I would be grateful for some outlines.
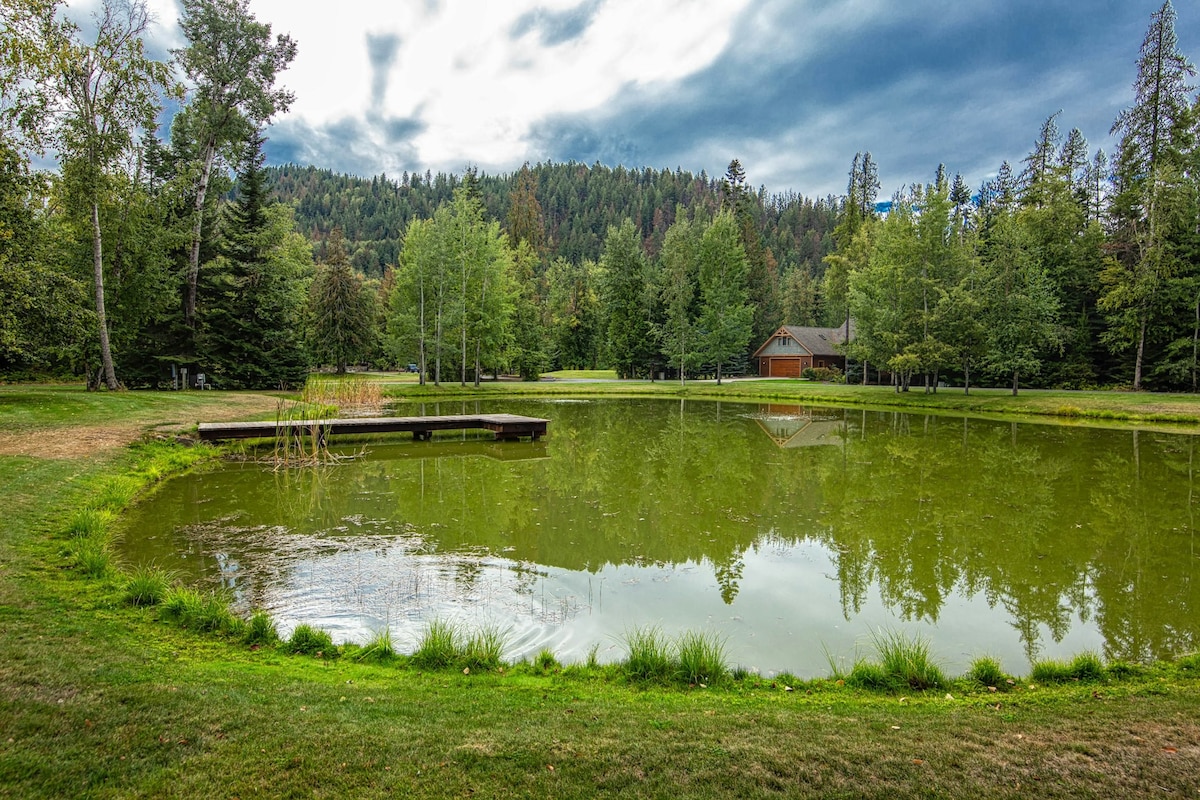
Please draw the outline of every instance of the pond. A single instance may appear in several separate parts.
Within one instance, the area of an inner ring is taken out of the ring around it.
[[[508,631],[508,659],[520,659],[550,647],[563,662],[582,660],[596,646],[602,661],[623,657],[623,635],[636,627],[712,631],[726,638],[731,665],[812,677],[829,673],[829,657],[852,660],[878,629],[924,635],[951,674],[962,673],[976,655],[994,655],[1011,672],[1025,674],[1032,658],[1066,658],[1088,649],[1129,661],[1172,657],[1200,643],[1200,544],[1196,536],[1197,442],[1192,435],[1035,424],[874,411],[698,401],[607,399],[404,404],[398,414],[506,412],[549,418],[549,437],[539,442],[492,442],[489,434],[455,433],[418,443],[401,438],[344,447],[360,456],[331,466],[278,471],[258,463],[225,463],[171,480],[130,513],[123,544],[125,560],[176,570],[189,581],[227,588],[238,609],[265,608],[285,635],[300,622],[327,629],[336,641],[364,642],[387,626],[400,650],[409,652],[430,619],[454,620],[469,630],[491,623]]]

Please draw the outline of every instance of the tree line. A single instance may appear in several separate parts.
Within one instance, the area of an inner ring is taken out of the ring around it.
[[[941,382],[1080,387],[1197,388],[1200,331],[1198,110],[1191,63],[1178,51],[1170,2],[1154,14],[1138,62],[1133,104],[1113,123],[1120,142],[1111,162],[1075,129],[1062,136],[1057,113],[1047,119],[1018,170],[1006,163],[975,192],[939,165],[930,183],[904,188],[880,205],[878,167],[869,152],[855,156],[846,195],[815,200],[752,189],[736,158],[721,178],[676,171],[545,163],[505,175],[409,173],[360,179],[310,167],[264,167],[265,128],[294,98],[276,79],[295,56],[296,44],[253,17],[245,0],[184,0],[181,27],[187,42],[163,61],[145,53],[146,10],[141,0],[105,0],[86,29],[63,14],[59,0],[10,0],[1,10],[6,32],[0,48],[0,376],[83,372],[94,385],[163,386],[185,368],[228,388],[294,386],[315,366],[416,367],[423,380],[467,382],[509,371],[530,379],[549,369],[613,368],[622,376],[726,375],[748,370],[750,353],[782,323],[855,327],[848,355],[855,380],[891,380],[902,390],[918,379],[932,391]],[[179,106],[160,141],[155,119],[166,100]],[[58,171],[35,170],[31,157],[53,154]]]

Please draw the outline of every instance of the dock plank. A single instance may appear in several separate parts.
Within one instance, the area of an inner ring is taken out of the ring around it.
[[[462,415],[364,418],[220,423],[198,423],[199,437],[205,441],[254,438],[272,438],[283,430],[301,434],[318,428],[324,436],[343,435],[365,435],[411,431],[416,439],[428,439],[434,431],[449,430],[482,429],[493,431],[498,439],[514,439],[528,437],[536,440],[547,432],[548,420],[509,414],[484,414],[480,415]]]

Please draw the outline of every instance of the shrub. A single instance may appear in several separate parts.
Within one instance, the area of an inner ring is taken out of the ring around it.
[[[726,662],[726,645],[723,639],[712,633],[686,632],[679,637],[676,647],[678,658],[680,679],[689,684],[714,685],[725,680],[729,674]]]
[[[124,598],[127,603],[141,607],[152,606],[160,604],[167,594],[174,579],[173,575],[166,571],[145,565],[141,565],[135,569],[126,582]]]
[[[287,652],[298,654],[313,655],[324,657],[336,657],[336,651],[329,633],[325,631],[306,624],[300,624],[293,631],[284,648]]]

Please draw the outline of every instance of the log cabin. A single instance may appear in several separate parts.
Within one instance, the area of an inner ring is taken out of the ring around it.
[[[834,368],[845,371],[846,357],[840,346],[846,341],[847,326],[828,328],[782,325],[753,355],[758,365],[758,372],[761,377],[778,377],[799,378],[806,368]],[[849,333],[853,337],[853,322]]]

